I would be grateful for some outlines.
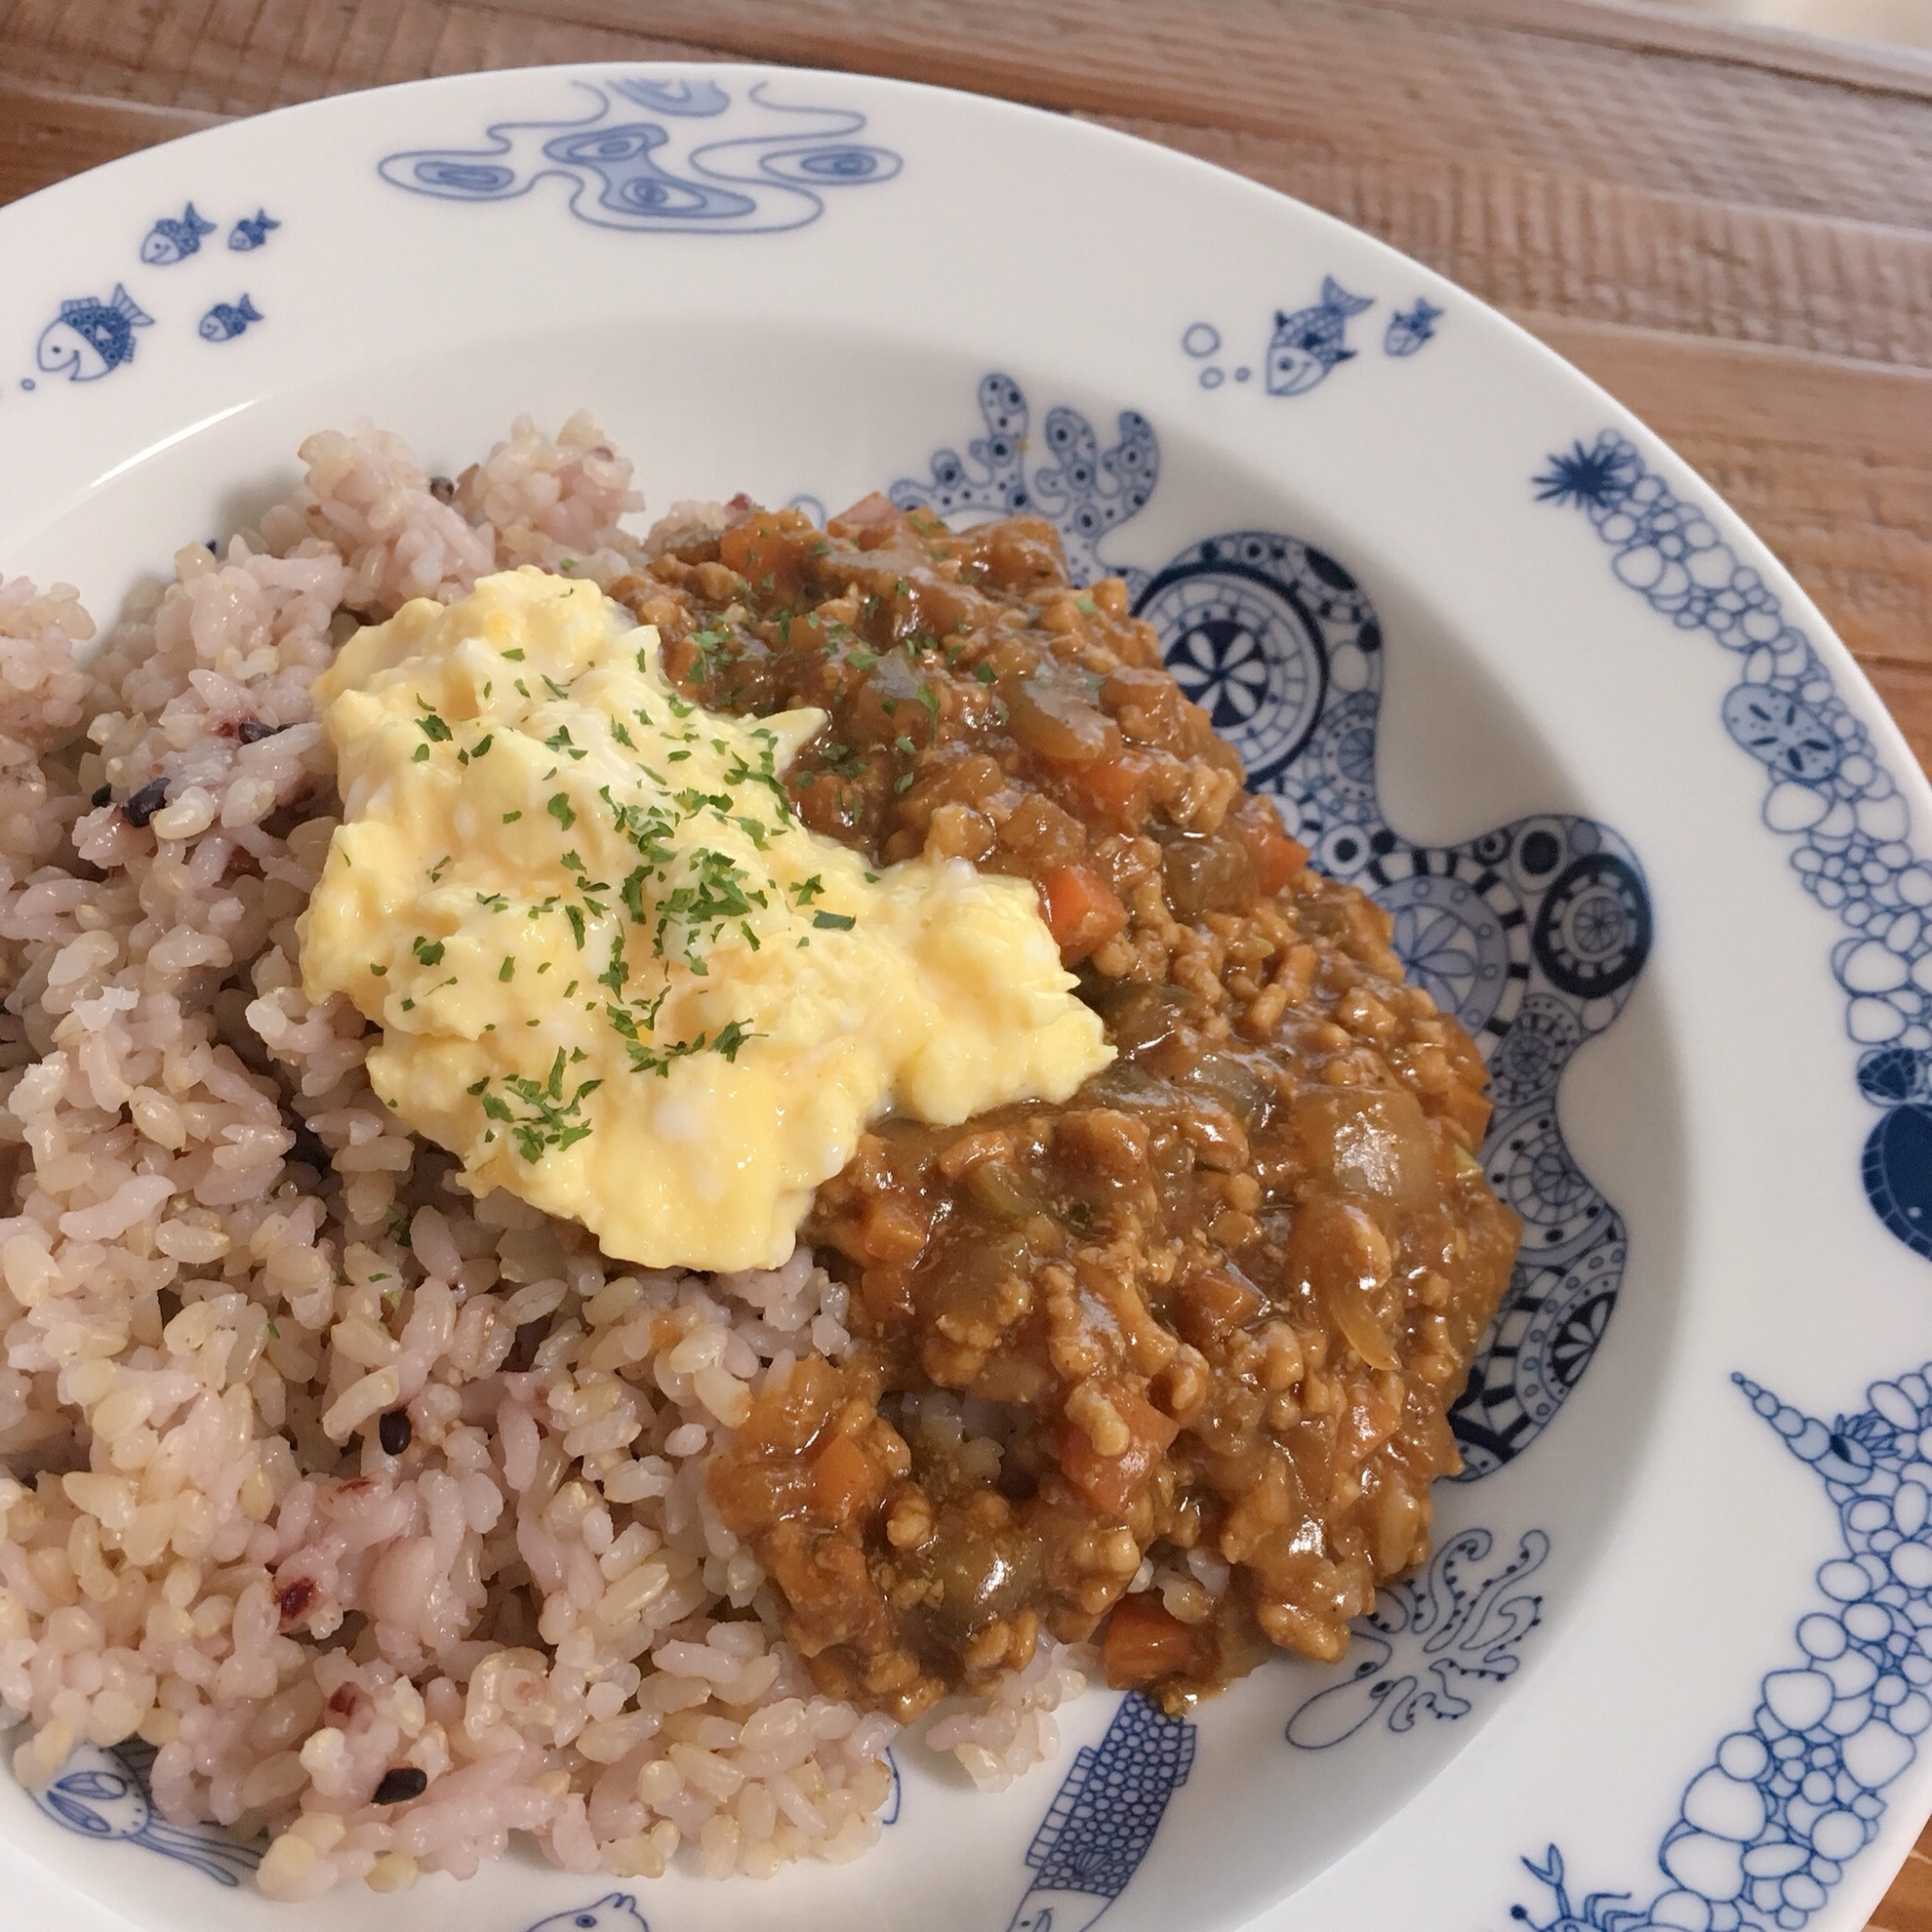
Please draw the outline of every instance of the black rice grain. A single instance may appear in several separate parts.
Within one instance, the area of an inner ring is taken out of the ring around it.
[[[147,827],[155,815],[164,807],[167,797],[167,781],[165,778],[156,778],[141,787],[131,795],[123,808],[124,814],[129,824],[138,829]]]

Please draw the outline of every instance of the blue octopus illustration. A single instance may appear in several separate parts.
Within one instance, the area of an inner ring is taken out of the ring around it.
[[[156,1815],[145,1781],[155,1754],[153,1747],[132,1739],[108,1750],[85,1744],[76,1748],[54,1783],[33,1795],[41,1809],[68,1830],[101,1842],[126,1841],[189,1865],[223,1886],[233,1888],[261,1861],[264,1848],[238,1842],[213,1827],[188,1829],[175,1826]]]
[[[1481,1154],[1492,1184],[1526,1224],[1515,1274],[1451,1417],[1470,1480],[1498,1469],[1535,1440],[1589,1367],[1621,1290],[1627,1245],[1623,1219],[1570,1156],[1555,1111],[1561,1074],[1579,1046],[1616,1020],[1650,952],[1653,914],[1637,857],[1613,830],[1577,814],[1540,813],[1451,847],[1406,841],[1388,824],[1378,796],[1377,739],[1384,647],[1379,619],[1352,575],[1335,558],[1291,536],[1249,528],[1204,539],[1151,572],[1107,554],[1118,530],[1149,503],[1159,482],[1160,442],[1145,414],[1120,412],[1117,440],[1104,451],[1087,416],[1065,406],[1048,412],[1044,453],[1031,451],[1029,401],[1011,377],[994,372],[978,384],[983,435],[932,454],[927,477],[893,483],[892,500],[963,521],[1032,511],[1055,523],[1075,582],[1112,572],[1126,581],[1136,612],[1154,626],[1171,671],[1242,756],[1253,787],[1277,799],[1286,823],[1326,873],[1357,884],[1393,915],[1395,947],[1415,979],[1469,1030],[1488,1060],[1496,1113]]]
[[[1554,1848],[1529,1871],[1555,1893],[1556,1917],[1545,1921],[1519,1903],[1511,1918],[1543,1932],[1798,1932],[1825,1904],[1850,1863],[1876,1835],[1889,1784],[1915,1760],[1932,1717],[1932,1364],[1869,1387],[1864,1410],[1828,1422],[1808,1415],[1741,1375],[1733,1379],[1792,1454],[1820,1479],[1838,1518],[1844,1548],[1817,1570],[1818,1599],[1796,1626],[1793,1657],[1762,1679],[1747,1721],[1719,1742],[1709,1763],[1690,1779],[1658,1855],[1664,1883],[1646,1905],[1625,1906],[1631,1892],[1594,1893],[1578,1915],[1563,1890],[1563,1864]]]
[[[735,103],[724,86],[709,77],[675,80],[640,76],[571,84],[595,104],[576,119],[506,121],[488,127],[483,147],[413,150],[390,155],[379,164],[382,178],[412,192],[456,201],[497,202],[525,195],[547,177],[566,182],[571,213],[595,226],[637,232],[764,234],[806,226],[820,216],[826,191],[885,182],[901,171],[901,157],[891,150],[855,139],[867,126],[863,112],[780,100],[768,81],[754,81]],[[641,108],[648,118],[626,116],[626,108]]]
[[[1736,681],[1721,701],[1721,723],[1738,748],[1764,767],[1763,823],[1785,842],[1801,885],[1842,927],[1829,965],[1846,1000],[1846,1030],[1859,1050],[1855,1076],[1862,1096],[1881,1112],[1861,1151],[1861,1179],[1872,1208],[1888,1230],[1915,1253],[1932,1260],[1932,863],[1914,849],[1909,803],[1863,725],[1836,691],[1832,673],[1755,568],[1742,561],[1703,510],[1662,479],[1622,434],[1608,430],[1553,455],[1532,485],[1540,501],[1580,509],[1611,552],[1613,575],[1687,635],[1699,635],[1732,653]]]
[[[1312,1694],[1292,1715],[1285,1731],[1290,1744],[1305,1750],[1324,1749],[1352,1736],[1378,1716],[1391,1732],[1411,1730],[1421,1718],[1453,1721],[1470,1714],[1472,1692],[1514,1676],[1520,1664],[1518,1646],[1541,1620],[1542,1598],[1518,1587],[1546,1561],[1550,1540],[1540,1528],[1523,1533],[1511,1559],[1477,1580],[1472,1569],[1490,1557],[1495,1540],[1486,1528],[1467,1528],[1439,1546],[1423,1572],[1379,1591],[1376,1609],[1357,1624],[1344,1681]]]
[[[1148,1853],[1173,1795],[1187,1779],[1195,1751],[1196,1726],[1165,1716],[1137,1695],[1123,1699],[1098,1746],[1080,1748],[1025,1856],[1034,1876],[1011,1918],[1007,1932],[1087,1932],[1122,1893]]]

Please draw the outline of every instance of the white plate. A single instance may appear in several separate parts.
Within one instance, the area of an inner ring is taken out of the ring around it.
[[[301,1912],[310,1926],[693,1932],[917,1924],[925,1932],[1186,1928],[1860,1927],[1929,1807],[1932,1432],[1932,866],[1917,856],[1932,795],[1868,686],[1793,582],[1689,469],[1586,381],[1458,289],[1331,219],[1168,152],[991,101],[842,75],[734,68],[611,68],[480,74],[333,99],[199,135],[112,165],[0,212],[0,562],[80,584],[94,610],[291,482],[301,434],[364,414],[402,430],[434,467],[477,455],[519,410],[551,426],[584,403],[637,459],[650,499],[749,492],[829,506],[887,485],[965,514],[1027,504],[1055,518],[1080,569],[1126,574],[1176,663],[1325,863],[1392,904],[1413,968],[1481,1037],[1499,1082],[1491,1172],[1528,1222],[1523,1264],[1463,1423],[1474,1479],[1440,1489],[1438,1554],[1333,1669],[1280,1661],[1179,1725],[1098,1692],[1063,1714],[1067,1751],[995,1800],[970,1794],[904,1744],[900,1816],[867,1861],[749,1883],[601,1884],[513,1858],[466,1889],[437,1879],[401,1897],[340,1893]],[[42,1803],[0,1787],[0,1859],[14,1925],[217,1928],[266,1922],[238,1855],[150,1820],[128,1762],[88,1753]],[[189,201],[213,229],[169,235]]]

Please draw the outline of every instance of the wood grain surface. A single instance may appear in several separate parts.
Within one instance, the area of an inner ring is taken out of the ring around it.
[[[1795,573],[1862,663],[1923,761],[1932,755],[1932,57],[1746,27],[1638,0],[0,0],[0,202],[155,142],[287,102],[430,74],[561,60],[708,57],[786,61],[947,83],[1091,118],[1220,163],[1334,213],[1415,255],[1508,311],[1650,421],[1738,508]],[[1932,1827],[1871,1921],[1882,1932],[1932,1932]]]

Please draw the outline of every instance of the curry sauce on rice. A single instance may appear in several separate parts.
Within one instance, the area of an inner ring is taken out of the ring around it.
[[[1051,526],[1021,517],[961,532],[870,497],[819,529],[795,511],[683,504],[639,540],[628,465],[579,416],[551,442],[526,423],[452,483],[380,432],[312,437],[301,489],[218,554],[196,545],[85,662],[92,626],[71,592],[0,582],[0,1694],[21,1780],[45,1785],[78,1743],[150,1742],[158,1809],[272,1837],[259,1882],[276,1897],[474,1869],[523,1831],[566,1868],[655,1875],[681,1844],[714,1876],[860,1854],[876,1835],[898,1727],[940,1706],[924,1739],[996,1788],[1055,1748],[1053,1709],[1095,1675],[1179,1709],[1281,1648],[1332,1660],[1378,1586],[1427,1555],[1431,1482],[1459,1462],[1445,1417],[1509,1274],[1519,1230],[1475,1163],[1489,1110],[1473,1044],[1402,972],[1377,907],[1316,870],[1172,678],[1118,582],[1071,586]],[[486,670],[526,653],[476,613],[529,569],[638,658],[626,714],[571,680],[490,718],[412,694],[388,721],[406,776],[477,805],[487,759],[528,741],[577,767],[597,716],[629,755],[582,792],[538,772],[541,841],[474,837],[437,863],[565,867],[557,889],[479,878],[465,897],[356,898],[387,948],[321,964],[321,930],[394,789],[361,782],[327,673],[357,633],[494,639]],[[753,1104],[788,1121],[829,1050],[891,1034],[895,1051],[838,1063],[850,1108],[803,1140],[743,1130],[776,1231],[754,1254],[710,1250],[684,1195],[611,1203],[627,1170],[644,1198],[681,1131],[701,1152]],[[965,908],[988,923],[978,981],[941,948]],[[621,839],[602,879],[577,822],[602,800]],[[670,760],[741,750],[692,786]],[[643,747],[637,715],[699,735]],[[948,971],[964,1005],[921,1005]]]

